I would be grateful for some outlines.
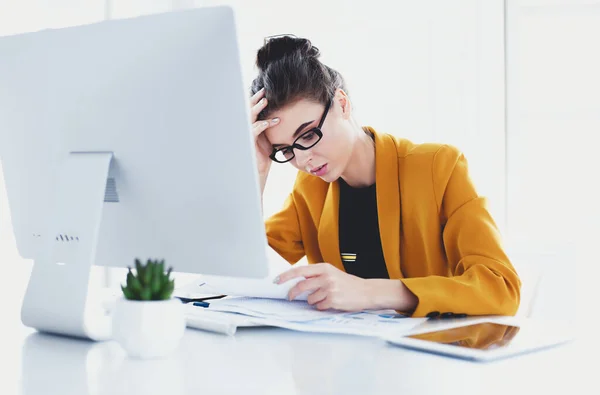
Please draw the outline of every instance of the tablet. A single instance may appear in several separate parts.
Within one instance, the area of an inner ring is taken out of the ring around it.
[[[545,326],[538,323],[528,322],[520,324],[504,324],[492,322],[477,322],[464,325],[400,337],[392,337],[385,339],[390,343],[397,346],[458,358],[475,361],[490,361],[536,351],[565,343],[573,339],[565,328],[559,328],[552,326]]]

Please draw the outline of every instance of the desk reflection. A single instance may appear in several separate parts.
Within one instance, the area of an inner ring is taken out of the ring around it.
[[[378,387],[378,380],[380,375],[378,371],[378,349],[372,341],[357,336],[326,334],[315,334],[296,336],[291,339],[291,371],[297,391],[296,395],[319,395],[358,394],[381,393]],[[314,350],[318,348],[318,354]]]
[[[265,394],[296,394],[294,382],[289,373],[289,345],[283,344],[272,334],[278,332],[266,330],[240,331],[235,337],[190,330],[184,338],[177,351],[166,359],[142,360],[129,358],[116,342],[98,343],[46,334],[34,333],[25,340],[22,351],[21,382],[21,392],[25,395],[97,395],[200,394],[248,393]]]
[[[453,383],[458,375],[464,373],[464,365],[448,359],[436,360],[435,380],[429,370],[422,368],[433,362],[431,356],[388,345],[381,340],[350,336],[302,333],[271,328],[246,328],[231,336],[188,330],[178,350],[168,359],[146,360],[130,359],[115,342],[97,343],[37,333],[30,335],[25,341],[22,352],[21,383],[22,393],[26,395],[71,395],[226,394],[257,394],[332,395],[354,393],[394,393],[420,391],[424,393],[439,393]],[[482,344],[506,335],[507,331],[494,330],[492,335],[483,336],[481,331],[476,340]],[[460,329],[437,339],[447,341],[461,341],[469,338]],[[476,377],[481,373],[478,367],[469,367]]]
[[[174,395],[184,394],[184,383],[180,363],[176,357],[153,360],[143,360],[129,359],[115,342],[95,342],[35,332],[26,338],[22,349],[21,382],[21,390],[24,395],[45,395],[132,394],[168,393]]]
[[[479,349],[487,349],[500,348],[509,344],[519,331],[519,327],[508,325],[492,323],[479,323],[477,324],[428,333],[409,336],[411,338],[425,340],[439,343],[456,345],[461,347]]]

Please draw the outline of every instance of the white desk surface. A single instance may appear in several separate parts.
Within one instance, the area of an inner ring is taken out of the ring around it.
[[[564,394],[574,390],[578,393],[594,393],[593,386],[585,385],[596,377],[585,366],[582,354],[589,347],[578,338],[572,343],[536,353],[485,364],[474,363],[398,348],[381,340],[359,337],[301,333],[275,328],[243,328],[232,337],[189,329],[176,353],[168,359],[148,361],[129,360],[114,342],[95,343],[41,334],[23,326],[16,320],[2,323],[2,340],[0,344],[0,394],[51,395],[148,394],[278,394],[507,394]]]
[[[478,394],[597,394],[598,335],[596,323],[584,326],[579,316],[577,340],[563,346],[513,358],[484,364],[475,363],[398,348],[378,339],[360,337],[302,333],[276,328],[240,328],[234,337],[188,329],[178,351],[169,359],[150,361],[129,360],[114,342],[96,343],[41,334],[20,324],[20,308],[28,276],[12,270],[11,283],[0,288],[0,395],[152,395],[272,394],[276,395],[299,394],[315,395],[326,394]],[[586,314],[590,321],[597,321],[594,314]],[[596,311],[591,305],[586,311]],[[561,320],[572,320],[564,315]]]

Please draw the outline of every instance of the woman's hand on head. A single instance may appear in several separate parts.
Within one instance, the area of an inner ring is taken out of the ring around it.
[[[264,175],[270,169],[271,160],[269,157],[272,151],[272,147],[264,132],[266,129],[279,123],[279,119],[277,118],[266,120],[256,120],[259,114],[267,105],[264,87],[252,96],[250,100],[251,112],[251,121],[257,157],[257,162],[259,174]]]
[[[276,283],[280,284],[297,277],[302,277],[306,279],[299,282],[289,291],[288,297],[291,301],[302,293],[310,293],[307,300],[309,304],[315,305],[318,310],[334,309],[348,311],[359,311],[371,308],[373,304],[373,290],[368,280],[346,273],[327,263],[320,263],[295,267],[283,273],[276,279]]]

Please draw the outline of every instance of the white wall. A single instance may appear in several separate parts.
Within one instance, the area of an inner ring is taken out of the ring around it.
[[[508,224],[508,239],[515,250],[524,251],[545,270],[546,286],[554,289],[538,304],[542,314],[549,317],[575,312],[576,292],[593,291],[588,300],[599,300],[594,290],[598,287],[576,287],[577,281],[596,280],[600,261],[597,251],[600,234],[600,165],[597,158],[600,128],[600,1],[556,0],[508,0],[508,28],[507,62],[508,102]],[[535,259],[532,254],[542,255],[542,259]],[[580,295],[579,303],[587,299]]]
[[[408,138],[418,142],[435,141],[451,143],[464,150],[472,166],[473,177],[481,192],[490,197],[492,210],[500,226],[504,226],[504,132],[503,1],[464,0],[449,2],[441,0],[417,1],[396,1],[378,0],[349,3],[343,0],[318,1],[231,0],[227,1],[196,1],[205,5],[228,4],[233,6],[238,16],[240,43],[246,81],[248,85],[255,76],[254,57],[265,36],[276,34],[291,33],[308,38],[322,51],[322,60],[342,73],[347,81],[359,122],[370,125],[381,131]],[[274,166],[265,195],[265,215],[278,210],[292,184],[294,171],[290,166]]]
[[[245,82],[248,86],[255,75],[254,58],[265,37],[272,34],[291,33],[310,38],[322,51],[322,60],[342,73],[347,81],[359,122],[373,126],[381,131],[408,138],[418,142],[435,141],[455,144],[465,152],[470,162],[473,178],[481,193],[489,197],[491,209],[499,225],[503,230],[505,214],[504,83],[503,0],[420,0],[400,1],[378,0],[354,2],[339,0],[318,1],[248,0],[215,1],[207,0],[111,0],[107,3],[99,0],[56,0],[50,3],[43,0],[0,0],[0,34],[5,34],[94,22],[104,19],[108,3],[112,17],[121,18],[197,5],[230,4],[236,11]],[[295,171],[289,166],[275,166],[265,192],[265,216],[279,209],[293,182]],[[0,187],[0,262],[19,262],[12,238],[5,193]]]

